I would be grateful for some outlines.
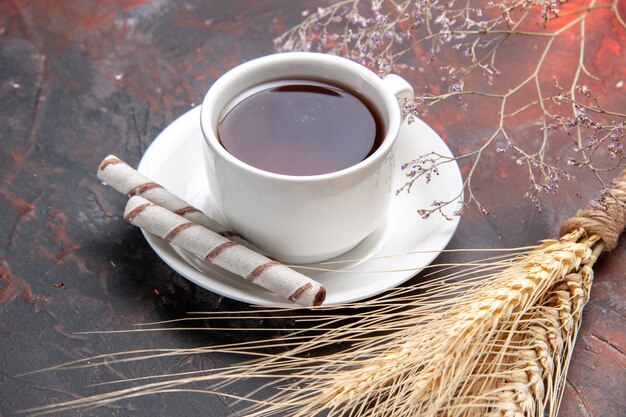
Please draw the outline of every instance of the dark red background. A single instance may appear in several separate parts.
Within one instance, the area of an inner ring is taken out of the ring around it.
[[[113,153],[135,165],[154,137],[179,115],[199,103],[211,83],[225,71],[246,60],[273,52],[272,39],[301,20],[301,10],[318,6],[316,1],[188,1],[2,0],[0,8],[0,416],[15,415],[17,410],[71,399],[103,390],[87,386],[115,378],[128,378],[224,366],[233,360],[219,355],[202,355],[27,376],[16,375],[93,355],[138,348],[197,347],[237,337],[235,333],[169,332],[152,334],[78,335],[79,331],[124,329],[135,323],[182,317],[186,311],[235,310],[247,307],[194,286],[169,269],[149,248],[138,231],[122,222],[123,198],[100,184],[93,173],[104,156]],[[626,288],[626,260],[624,239],[613,253],[604,256],[596,267],[596,278],[571,366],[560,416],[626,416]],[[544,198],[540,214],[524,196],[528,178],[508,157],[489,153],[475,178],[475,192],[491,214],[486,217],[471,209],[463,217],[451,247],[508,247],[526,245],[557,234],[560,222],[598,193],[598,182],[582,171],[555,196]],[[596,13],[587,25],[589,41],[587,67],[603,79],[594,86],[608,107],[621,112],[626,108],[625,87],[615,87],[620,80],[626,80],[625,33],[607,8]],[[200,415],[227,416],[231,410],[221,397],[186,394],[172,394],[134,399],[98,409],[66,413],[70,415]],[[466,111],[452,100],[432,109],[426,119],[447,141],[458,154],[492,133],[494,110],[471,100]],[[548,79],[560,73],[565,84],[577,59],[576,32],[563,39],[542,76]],[[521,78],[526,70],[520,51],[532,50],[532,40],[521,40],[506,49],[500,83]],[[289,326],[289,322],[235,321],[230,326]],[[519,140],[535,140],[523,122],[511,128]],[[418,90],[429,80],[416,72],[405,74]],[[464,260],[461,255],[444,255],[441,262]]]

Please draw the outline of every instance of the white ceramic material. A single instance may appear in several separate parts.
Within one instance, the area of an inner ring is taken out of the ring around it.
[[[463,186],[459,168],[454,162],[441,166],[439,176],[434,176],[430,185],[418,180],[411,192],[392,196],[390,207],[382,224],[357,246],[337,259],[354,261],[319,266],[338,270],[334,272],[305,271],[305,273],[323,284],[329,291],[324,306],[360,300],[380,293],[408,280],[431,262],[448,243],[458,224],[458,217],[450,222],[435,214],[424,220],[417,213],[417,209],[429,207],[433,200],[446,201],[460,195]],[[196,107],[177,119],[158,136],[145,153],[139,165],[139,171],[158,182],[182,198],[202,209],[210,216],[223,221],[213,203],[213,197],[209,194],[202,153],[204,142],[199,124],[200,109]],[[196,284],[224,296],[252,304],[268,306],[293,306],[272,293],[209,264],[194,262],[197,268],[186,262],[174,248],[160,238],[145,233],[146,240],[163,260],[176,271]],[[396,146],[397,160],[393,170],[392,191],[398,188],[407,181],[399,165],[415,157],[432,151],[442,155],[451,156],[449,149],[440,137],[423,122],[417,121],[410,125],[402,124]]]
[[[368,69],[348,59],[324,54],[299,52],[270,55],[247,62],[227,72],[214,83],[203,100],[200,118],[203,133],[207,144],[204,148],[208,181],[216,206],[234,230],[277,259],[291,263],[309,263],[331,258],[352,248],[379,226],[388,210],[391,193],[391,174],[394,163],[394,146],[401,123],[401,116],[397,96],[412,97],[413,91],[410,85],[399,76],[391,76],[383,80]],[[239,95],[256,86],[267,82],[289,79],[311,79],[332,84],[360,93],[377,109],[383,121],[385,135],[381,146],[370,156],[360,163],[339,171],[321,175],[295,176],[272,173],[248,165],[227,152],[217,139],[217,125],[224,108]]]

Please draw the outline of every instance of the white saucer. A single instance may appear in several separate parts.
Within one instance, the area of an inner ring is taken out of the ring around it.
[[[434,260],[452,237],[459,223],[459,216],[449,221],[436,213],[423,220],[416,210],[429,207],[434,200],[447,201],[461,194],[463,186],[461,175],[457,163],[449,163],[441,166],[439,176],[434,176],[429,184],[419,180],[414,185],[410,193],[405,192],[394,197],[385,223],[355,248],[334,260],[359,260],[317,266],[335,270],[331,272],[300,270],[324,285],[328,291],[324,305],[341,304],[368,298],[405,282]],[[199,122],[200,108],[196,107],[175,120],[158,136],[146,151],[139,165],[139,171],[219,221],[225,223],[220,214],[213,208],[204,171],[202,149],[204,145]],[[147,242],[161,258],[177,272],[201,287],[230,298],[256,305],[271,306],[294,306],[269,292],[208,263],[192,261],[160,238],[144,232]],[[397,145],[394,191],[407,181],[399,165],[421,155],[433,151],[441,155],[452,156],[450,150],[439,136],[428,125],[418,120],[410,125],[406,123],[401,127]],[[458,202],[454,202],[452,208],[459,208]]]

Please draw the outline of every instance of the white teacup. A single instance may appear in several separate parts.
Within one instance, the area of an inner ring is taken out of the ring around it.
[[[201,125],[206,144],[204,150],[208,179],[214,203],[234,230],[275,258],[287,263],[309,263],[328,259],[346,252],[354,247],[379,226],[387,213],[392,192],[392,169],[394,165],[394,146],[401,123],[401,115],[398,99],[413,97],[413,90],[406,81],[395,75],[389,75],[382,79],[365,67],[347,59],[324,54],[295,52],[271,55],[250,61],[234,68],[218,79],[206,94],[201,107]],[[338,86],[366,97],[382,118],[385,135],[382,143],[375,152],[361,162],[342,170],[321,175],[303,176],[284,175],[261,170],[238,160],[223,147],[217,137],[218,120],[224,108],[235,98],[250,88],[269,82],[290,79],[297,80],[310,79]]]

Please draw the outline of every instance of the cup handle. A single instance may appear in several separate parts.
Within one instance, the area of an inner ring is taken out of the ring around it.
[[[412,87],[406,80],[399,76],[394,74],[389,74],[385,76],[384,75],[383,80],[391,92],[397,97],[398,101],[402,104],[404,100],[411,100],[414,96],[414,91]]]

